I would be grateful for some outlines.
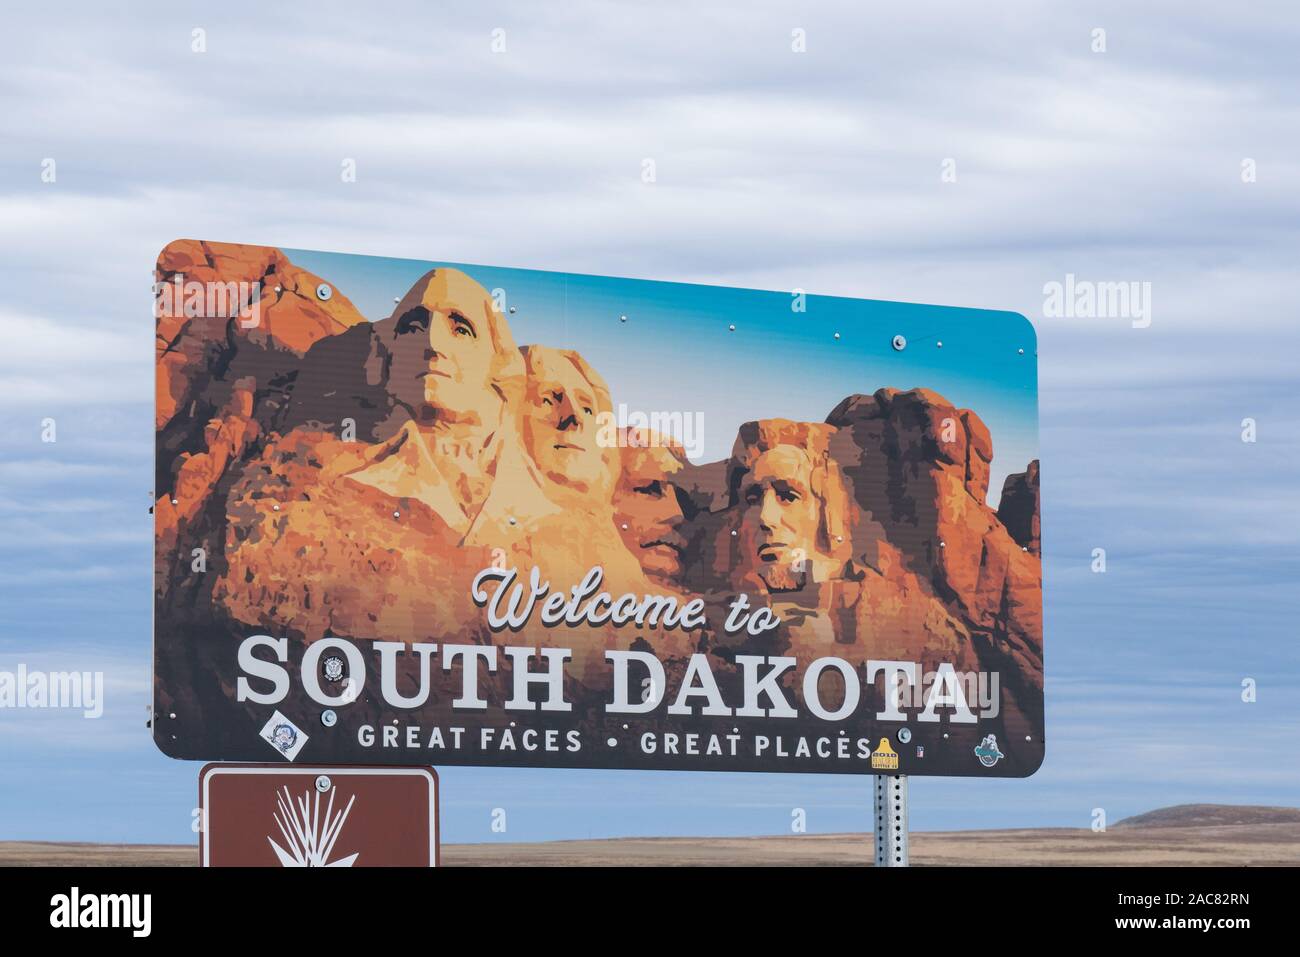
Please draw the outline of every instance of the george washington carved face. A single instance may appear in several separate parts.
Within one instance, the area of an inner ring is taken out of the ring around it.
[[[805,581],[823,578],[847,549],[844,531],[848,500],[839,472],[826,451],[833,428],[822,424],[766,420],[742,425],[729,468],[730,504],[737,510],[735,556],[739,570],[755,572],[773,591],[800,588]]]
[[[435,269],[418,281],[395,310],[392,318],[376,325],[387,334],[391,358],[388,370],[388,388],[394,400],[410,409],[416,421],[482,422],[498,413],[502,399],[497,381],[512,361],[518,366],[518,356],[504,319],[495,311],[488,291],[457,269]]]
[[[527,371],[525,398],[521,422],[525,448],[540,471],[549,481],[576,492],[608,495],[612,490],[614,470],[614,450],[603,449],[598,441],[598,416],[611,413],[612,405],[605,382],[576,352],[532,345],[523,348]]]

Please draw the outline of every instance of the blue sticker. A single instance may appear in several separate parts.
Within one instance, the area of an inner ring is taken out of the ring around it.
[[[983,740],[980,745],[975,748],[974,752],[983,766],[991,769],[1004,755],[998,748],[995,735],[989,734]]]

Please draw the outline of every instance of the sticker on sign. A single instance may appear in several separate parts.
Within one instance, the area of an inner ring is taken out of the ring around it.
[[[266,761],[383,765],[416,764],[953,775],[1024,777],[1038,769],[1045,751],[1035,332],[1017,313],[371,257],[182,240],[163,249],[156,271],[155,740],[168,755],[186,759]],[[281,816],[289,825],[301,806],[293,794]]]
[[[263,739],[290,761],[294,759],[308,740],[308,736],[277,710],[263,727],[260,733]]]
[[[388,866],[437,866],[439,855],[438,784],[436,774],[431,768],[302,767],[215,764],[204,767],[200,773],[201,866],[365,867]]]

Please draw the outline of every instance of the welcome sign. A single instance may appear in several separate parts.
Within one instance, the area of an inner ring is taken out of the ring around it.
[[[1010,313],[359,256],[181,240],[163,249],[156,272],[155,739],[166,754],[187,759],[402,765],[421,764],[1028,776],[1044,757],[1035,339],[1028,321]]]

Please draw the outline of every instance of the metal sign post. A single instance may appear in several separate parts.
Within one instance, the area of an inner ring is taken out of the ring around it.
[[[874,775],[875,841],[875,867],[909,867],[908,852],[908,783],[906,775]]]

